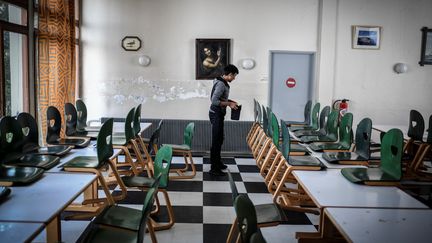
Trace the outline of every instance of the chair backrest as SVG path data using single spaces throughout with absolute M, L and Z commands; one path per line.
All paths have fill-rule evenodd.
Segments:
M 271 126 L 273 131 L 272 135 L 272 139 L 273 143 L 278 149 L 280 148 L 279 143 L 280 136 L 279 127 L 278 121 L 276 115 L 273 113 L 271 113 Z
M 281 125 L 282 137 L 282 142 L 280 150 L 282 154 L 283 157 L 288 161 L 289 161 L 290 143 L 290 137 L 288 129 L 286 125 Z M 285 121 L 281 119 L 281 124 L 285 124 Z
M 326 129 L 328 118 L 330 111 L 330 106 L 325 106 L 321 111 L 319 117 L 319 125 L 320 131 L 326 131 Z
M 268 105 L 266 109 L 268 122 L 267 124 L 268 124 L 267 130 L 268 128 L 268 134 L 267 132 L 268 137 L 272 137 L 273 133 L 273 130 L 271 125 L 272 115 L 273 113 L 270 107 Z
M 266 243 L 266 241 L 263 236 L 260 230 L 258 228 L 258 231 L 252 234 L 250 238 L 249 243 Z
M 230 183 L 230 188 L 231 188 L 233 204 L 234 206 L 234 202 L 238 195 L 239 195 L 238 190 L 232 177 L 232 173 L 231 175 L 230 171 L 227 171 L 228 178 Z
M 22 129 L 20 125 L 16 119 L 10 116 L 5 116 L 0 119 L 0 160 L 2 160 L 6 154 L 17 153 L 21 153 L 23 144 L 23 134 Z
M 77 99 L 75 103 L 77 114 L 77 121 L 76 130 L 80 132 L 86 131 L 85 130 L 86 125 L 87 127 L 87 109 L 85 104 L 82 99 Z
M 156 129 L 152 134 L 149 140 L 148 147 L 148 153 L 151 155 L 153 152 L 155 143 L 159 148 L 159 143 L 160 133 L 163 123 L 163 121 L 165 120 L 161 119 L 158 124 L 157 128 Z
M 311 112 L 310 125 L 314 130 L 318 129 L 318 119 L 320 111 L 320 103 L 318 102 L 316 103 L 315 103 L 313 107 Z
M 141 104 L 140 104 L 136 107 L 133 119 L 133 123 L 134 135 L 137 136 L 141 130 L 140 122 L 141 120 Z
M 135 134 L 134 125 L 133 121 L 135 113 L 135 108 L 132 108 L 128 113 L 125 120 L 125 134 L 126 142 L 128 142 L 132 139 L 135 138 Z
M 400 179 L 402 175 L 401 162 L 403 150 L 403 133 L 398 129 L 391 129 L 385 134 L 382 140 L 381 147 L 381 161 L 380 166 L 381 170 L 389 174 L 395 178 L 399 178 Z
M 257 107 L 256 107 L 258 115 L 258 122 L 261 126 L 262 124 L 263 119 L 262 117 L 262 113 L 261 106 L 257 100 L 256 104 L 257 102 Z
M 66 129 L 65 134 L 68 136 L 72 136 L 76 135 L 77 117 L 77 112 L 74 105 L 70 103 L 65 103 L 64 107 L 65 113 L 65 117 Z
M 428 131 L 427 141 L 426 142 L 430 144 L 432 144 L 432 114 L 429 118 L 429 127 L 427 131 Z
M 408 136 L 412 139 L 417 141 L 421 141 L 423 140 L 424 130 L 425 128 L 424 119 L 420 112 L 419 112 L 415 110 L 411 110 L 410 113 L 410 119 L 409 123 Z
M 61 116 L 59 110 L 55 107 L 50 105 L 47 109 L 47 129 L 46 142 L 48 143 L 52 143 L 56 141 L 60 138 L 61 126 Z
M 253 98 L 254 105 L 253 109 L 254 113 L 254 122 L 256 123 L 258 122 L 258 118 L 257 105 L 257 101 L 254 99 Z
M 168 186 L 169 178 L 169 171 L 171 163 L 172 157 L 172 147 L 168 146 L 164 146 L 160 149 L 159 149 L 156 155 L 154 162 L 154 176 L 156 177 L 160 176 L 160 187 L 166 188 Z
M 312 104 L 312 100 L 308 100 L 306 104 L 305 103 L 304 114 L 304 120 L 306 124 L 309 124 L 310 122 L 311 114 Z
M 338 120 L 339 112 L 336 110 L 332 110 L 329 115 L 328 117 L 327 126 L 327 132 L 326 136 L 333 137 L 336 141 L 338 137 Z
M 341 120 L 341 123 L 339 127 L 339 134 L 340 138 L 339 143 L 345 147 L 347 148 L 351 147 L 352 139 L 352 130 L 353 114 L 351 113 L 345 113 Z
M 269 135 L 268 128 L 269 125 L 268 120 L 269 122 L 266 110 L 264 106 L 262 106 L 262 111 L 263 117 L 262 115 L 263 125 L 263 129 L 265 133 L 268 136 Z
M 234 202 L 234 208 L 236 212 L 238 223 L 238 229 L 240 233 L 242 243 L 243 242 L 249 242 L 250 238 L 252 234 L 258 231 L 256 211 L 255 212 L 255 207 L 250 199 L 245 195 L 238 195 Z
M 37 123 L 34 117 L 30 114 L 25 112 L 22 112 L 18 114 L 17 118 L 16 118 L 21 127 L 23 131 L 23 138 L 24 146 L 34 146 L 38 147 L 39 145 L 39 141 L 38 128 Z
M 97 137 L 97 154 L 99 163 L 102 164 L 106 163 L 113 154 L 112 134 L 113 130 L 113 118 L 111 118 L 105 121 L 105 122 L 100 129 L 100 130 Z
M 370 154 L 370 143 L 372 128 L 372 120 L 369 118 L 363 118 L 359 123 L 356 130 L 355 141 L 356 153 L 360 155 L 365 158 L 369 158 Z
M 159 184 L 160 177 L 157 177 L 154 182 L 152 188 L 149 189 L 144 200 L 142 211 L 142 216 L 140 222 L 140 224 L 138 229 L 138 233 L 137 242 L 144 242 L 144 238 L 146 229 L 146 224 L 149 216 L 152 210 L 154 203 L 155 197 L 157 193 Z
M 185 128 L 184 132 L 184 136 L 183 143 L 191 148 L 192 146 L 192 141 L 194 133 L 194 129 L 195 125 L 194 122 L 189 122 Z

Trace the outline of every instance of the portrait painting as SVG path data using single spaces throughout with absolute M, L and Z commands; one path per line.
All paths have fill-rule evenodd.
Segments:
M 421 28 L 422 34 L 421 53 L 420 62 L 418 63 L 422 66 L 427 65 L 432 65 L 432 29 L 425 27 Z
M 229 64 L 230 58 L 230 39 L 196 39 L 196 79 L 200 80 L 205 79 L 213 79 L 222 75 L 224 67 Z
M 353 33 L 352 48 L 357 49 L 376 49 L 374 50 L 380 49 L 381 27 L 377 26 L 353 26 Z

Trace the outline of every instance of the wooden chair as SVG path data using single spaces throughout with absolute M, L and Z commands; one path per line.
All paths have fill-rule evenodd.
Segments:
M 341 171 L 342 175 L 350 181 L 354 183 L 360 184 L 384 186 L 391 186 L 398 185 L 402 177 L 402 166 L 403 136 L 402 132 L 398 129 L 391 129 L 384 135 L 381 146 L 381 160 L 379 168 L 343 168 Z
M 289 128 L 289 131 L 294 132 L 301 130 L 316 130 L 319 128 L 318 125 L 318 118 L 320 110 L 320 103 L 318 102 L 316 103 L 315 103 L 312 109 L 310 116 L 310 124 L 302 126 L 293 126 Z
M 370 152 L 370 143 L 372 128 L 372 121 L 368 118 L 363 118 L 357 126 L 355 138 L 355 146 L 354 144 L 355 151 L 331 152 L 327 152 L 323 153 L 322 158 L 331 163 L 352 165 L 368 165 L 369 158 Z
M 312 105 L 312 100 L 308 100 L 305 105 L 304 112 L 304 121 L 286 121 L 286 124 L 282 124 L 287 126 L 289 127 L 292 126 L 305 126 L 310 124 L 311 113 Z
M 257 223 L 258 227 L 267 227 L 279 225 L 282 222 L 287 220 L 285 214 L 281 208 L 277 205 L 273 203 L 267 204 L 254 205 L 255 210 L 257 219 Z M 230 172 L 228 170 L 228 176 L 232 193 L 233 205 L 235 201 L 239 194 L 237 188 Z M 238 232 L 237 227 L 238 222 L 236 218 L 231 226 L 229 234 L 226 241 L 228 243 L 230 243 L 235 236 Z
M 192 141 L 194 133 L 195 123 L 191 122 L 186 125 L 184 132 L 183 140 L 183 144 L 164 144 L 161 146 L 168 146 L 172 147 L 173 154 L 178 154 L 183 156 L 185 164 L 185 167 L 178 169 L 171 169 L 169 173 L 175 173 L 178 175 L 170 176 L 170 179 L 190 179 L 195 177 L 196 173 L 196 169 L 195 165 L 193 161 L 191 150 L 192 146 Z M 191 170 L 189 173 L 189 167 L 190 166 Z
M 75 107 L 72 103 L 65 103 L 64 107 L 65 113 L 65 118 L 66 128 L 65 132 L 66 136 L 84 137 L 89 138 L 92 140 L 96 140 L 97 136 L 97 132 L 89 132 L 84 129 L 79 129 L 77 128 L 78 122 L 78 113 Z M 80 125 L 82 125 L 82 121 L 81 120 Z M 81 110 L 81 116 L 83 112 Z
M 327 119 L 328 121 L 328 116 L 330 112 L 330 106 L 325 106 L 321 111 L 319 117 L 319 129 L 317 130 L 299 130 L 294 132 L 295 137 L 310 136 L 315 136 L 324 135 L 327 133 L 326 129 Z
M 83 148 L 88 146 L 90 142 L 90 138 L 78 137 L 60 137 L 61 127 L 61 116 L 59 110 L 53 106 L 49 106 L 47 110 L 47 135 L 46 140 L 47 144 L 54 145 L 68 145 L 73 146 L 76 148 Z
M 247 140 L 247 143 L 250 149 L 252 146 L 262 131 L 263 121 L 263 115 L 261 110 L 261 106 L 257 101 L 256 104 L 257 120 L 257 124 L 256 128 L 251 134 Z
M 334 110 L 332 111 L 331 111 L 328 117 L 327 125 L 326 129 L 327 133 L 325 135 L 311 136 L 304 136 L 300 138 L 300 142 L 304 143 L 321 142 L 336 142 L 338 139 L 338 117 L 339 115 L 338 111 Z
M 410 178 L 421 180 L 431 181 L 432 179 L 432 173 L 428 172 L 424 164 L 425 159 L 429 154 L 429 158 L 432 158 L 431 153 L 432 155 L 432 114 L 429 118 L 429 122 L 428 135 L 426 142 L 421 144 L 420 145 L 412 161 L 406 169 L 403 176 L 405 178 L 409 177 Z
M 254 106 L 254 110 L 253 108 L 254 114 L 254 121 L 246 137 L 246 139 L 247 143 L 248 143 L 252 135 L 260 125 L 258 115 L 258 107 L 260 106 L 258 102 L 254 99 L 253 98 Z

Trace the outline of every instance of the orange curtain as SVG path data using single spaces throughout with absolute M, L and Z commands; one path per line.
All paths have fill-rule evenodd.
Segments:
M 57 107 L 62 115 L 62 122 L 64 125 L 64 103 L 69 102 L 74 103 L 75 99 L 76 80 L 75 73 L 75 29 L 74 0 L 39 0 L 39 25 L 38 44 L 39 58 L 38 63 L 39 67 L 38 94 L 38 109 L 40 125 L 42 129 L 43 140 L 45 140 L 46 128 L 47 128 L 46 113 L 48 106 L 53 106 Z

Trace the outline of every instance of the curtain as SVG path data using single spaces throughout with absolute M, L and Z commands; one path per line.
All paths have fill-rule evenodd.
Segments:
M 69 102 L 74 103 L 75 99 L 76 80 L 75 73 L 75 31 L 74 0 L 39 0 L 39 10 L 38 57 L 38 65 L 39 77 L 37 82 L 38 94 L 38 115 L 40 127 L 42 130 L 42 139 L 44 142 L 47 128 L 46 111 L 49 105 L 57 107 L 62 115 L 62 122 L 64 125 L 64 103 Z M 64 133 L 64 126 L 62 126 L 62 136 Z

